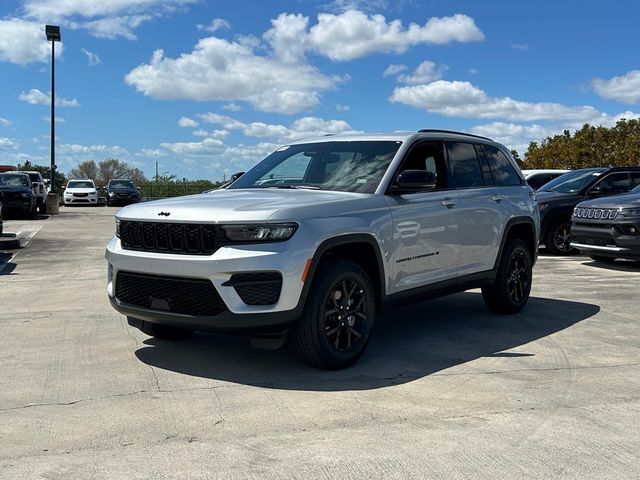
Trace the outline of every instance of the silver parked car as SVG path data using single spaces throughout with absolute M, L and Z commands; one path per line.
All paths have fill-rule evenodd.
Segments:
M 107 244 L 108 296 L 114 308 L 128 317 L 130 324 L 155 337 L 177 339 L 197 330 L 244 333 L 263 338 L 282 337 L 287 330 L 293 336 L 301 357 L 316 367 L 331 369 L 347 367 L 361 356 L 369 340 L 377 313 L 383 308 L 481 286 L 486 305 L 498 313 L 516 313 L 527 304 L 538 243 L 539 215 L 533 194 L 507 149 L 487 138 L 435 129 L 411 133 L 369 134 L 327 136 L 284 145 L 226 188 L 207 194 L 168 199 L 125 207 L 116 214 L 116 236 Z

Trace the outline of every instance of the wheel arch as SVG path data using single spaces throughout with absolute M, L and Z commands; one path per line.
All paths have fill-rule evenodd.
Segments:
M 499 252 L 494 264 L 494 271 L 497 271 L 499 264 L 508 241 L 515 238 L 521 239 L 526 243 L 530 250 L 532 263 L 535 264 L 537 257 L 538 243 L 539 239 L 537 237 L 535 223 L 530 217 L 514 217 L 507 222 L 501 241 Z
M 381 251 L 377 241 L 371 234 L 346 234 L 323 241 L 316 250 L 311 260 L 301 298 L 302 303 L 306 302 L 309 290 L 324 259 L 330 256 L 336 258 L 342 258 L 352 261 L 360 266 L 368 275 L 373 287 L 376 299 L 376 308 L 380 307 L 386 294 L 385 274 Z

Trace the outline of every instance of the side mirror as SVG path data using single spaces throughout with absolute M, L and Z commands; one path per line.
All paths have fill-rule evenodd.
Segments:
M 432 172 L 424 170 L 405 170 L 396 177 L 395 188 L 401 190 L 434 190 L 436 187 L 436 181 L 435 174 Z
M 598 185 L 596 185 L 587 192 L 587 196 L 591 197 L 608 195 L 610 193 L 608 189 L 602 188 L 602 186 Z

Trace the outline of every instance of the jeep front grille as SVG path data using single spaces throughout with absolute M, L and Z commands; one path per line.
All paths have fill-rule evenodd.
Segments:
M 171 313 L 198 316 L 214 316 L 228 309 L 211 282 L 205 279 L 189 279 L 174 277 L 148 275 L 122 271 L 117 273 L 116 282 L 116 299 L 120 302 L 146 309 L 159 310 Z
M 616 218 L 618 214 L 618 209 L 592 208 L 585 208 L 577 207 L 574 209 L 573 216 L 576 218 L 584 219 L 607 220 L 612 220 Z
M 120 237 L 123 249 L 161 253 L 197 255 L 212 255 L 217 249 L 215 225 L 200 224 L 160 223 L 128 221 L 120 221 Z

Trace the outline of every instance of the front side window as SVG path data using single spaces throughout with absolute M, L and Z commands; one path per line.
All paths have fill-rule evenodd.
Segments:
M 629 172 L 617 172 L 606 176 L 600 180 L 592 187 L 591 191 L 600 195 L 610 195 L 627 192 L 631 189 L 630 176 Z
M 466 188 L 484 186 L 484 182 L 482 170 L 473 144 L 460 142 L 446 142 L 452 173 L 453 182 L 455 188 Z
M 70 181 L 67 186 L 67 188 L 94 188 L 94 184 L 90 181 Z
M 435 142 L 431 143 L 424 142 L 413 146 L 398 170 L 398 174 L 408 170 L 420 170 L 432 172 L 436 181 L 436 190 L 446 189 L 448 185 L 446 165 L 444 159 L 442 147 L 442 143 Z
M 233 183 L 228 189 L 267 188 L 304 188 L 363 193 L 374 193 L 402 142 L 398 141 L 340 141 L 338 142 L 324 142 L 286 146 L 281 148 L 263 160 Z

